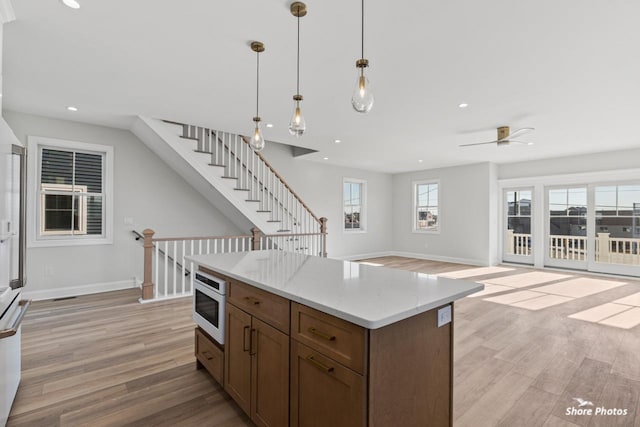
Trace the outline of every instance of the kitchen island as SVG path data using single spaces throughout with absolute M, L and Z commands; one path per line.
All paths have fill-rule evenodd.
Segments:
M 224 345 L 218 345 L 200 329 L 196 329 L 196 355 L 200 366 L 207 368 L 255 423 L 262 426 L 448 426 L 452 425 L 453 345 L 453 301 L 483 289 L 481 284 L 417 273 L 280 251 L 255 251 L 239 253 L 190 256 L 199 271 L 223 278 L 227 283 L 226 303 L 224 307 Z

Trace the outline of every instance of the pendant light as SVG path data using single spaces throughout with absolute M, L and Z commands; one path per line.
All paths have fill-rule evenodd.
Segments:
M 290 10 L 293 16 L 297 18 L 297 78 L 296 93 L 293 97 L 294 103 L 294 111 L 289 126 L 289 131 L 292 135 L 300 136 L 306 131 L 306 125 L 304 117 L 302 115 L 300 104 L 303 99 L 299 89 L 300 83 L 300 18 L 305 16 L 307 13 L 306 5 L 302 2 L 293 2 L 290 7 Z
M 374 103 L 374 99 L 370 84 L 365 74 L 365 68 L 367 68 L 369 64 L 368 60 L 364 58 L 364 0 L 361 0 L 361 58 L 356 61 L 356 67 L 358 70 L 358 75 L 353 95 L 351 100 L 353 108 L 358 112 L 363 113 L 368 113 L 371 109 Z
M 256 77 L 256 114 L 253 118 L 253 122 L 256 124 L 250 141 L 250 145 L 254 151 L 260 151 L 264 148 L 265 144 L 260 125 L 261 119 L 259 116 L 259 54 L 265 50 L 264 44 L 255 40 L 251 44 L 252 51 L 256 52 L 256 62 L 257 66 Z

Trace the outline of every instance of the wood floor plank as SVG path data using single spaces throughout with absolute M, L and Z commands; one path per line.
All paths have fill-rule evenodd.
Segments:
M 125 290 L 60 301 L 44 301 L 33 303 L 23 323 L 23 364 L 22 381 L 8 424 L 13 427 L 84 425 L 127 426 L 179 426 L 244 427 L 253 425 L 243 412 L 203 370 L 196 371 L 193 353 L 193 325 L 190 298 L 142 305 L 137 302 L 139 290 Z M 608 279 L 629 284 L 535 311 L 485 301 L 481 298 L 465 298 L 455 303 L 454 341 L 454 426 L 471 425 L 481 427 L 514 426 L 574 427 L 578 425 L 640 427 L 640 326 L 626 330 L 570 318 L 572 314 L 639 293 L 640 281 Z M 573 397 L 590 398 L 597 406 L 629 405 L 633 413 L 628 417 L 572 419 L 564 416 L 567 405 L 574 405 Z M 470 270 L 478 267 L 398 257 L 386 257 L 367 261 L 385 266 L 432 274 Z M 485 270 L 487 274 L 470 277 L 473 281 L 488 280 L 540 271 L 533 268 L 510 267 L 500 270 Z M 592 276 L 570 272 L 575 278 Z

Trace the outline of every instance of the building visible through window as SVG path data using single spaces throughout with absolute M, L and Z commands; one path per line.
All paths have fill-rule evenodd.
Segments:
M 364 212 L 365 182 L 355 182 L 351 180 L 345 180 L 344 183 L 343 193 L 344 221 L 344 230 L 364 230 Z
M 438 189 L 439 185 L 437 182 L 420 182 L 414 184 L 415 199 L 414 212 L 415 214 L 414 231 L 439 231 L 439 193 Z

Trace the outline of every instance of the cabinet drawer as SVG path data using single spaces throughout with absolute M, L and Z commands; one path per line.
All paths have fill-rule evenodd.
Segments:
M 291 345 L 291 412 L 290 423 L 291 427 L 364 427 L 366 418 L 366 382 L 364 377 L 309 348 L 292 340 Z
M 237 307 L 280 330 L 289 335 L 290 305 L 289 300 L 235 280 L 230 280 L 227 295 L 228 301 Z
M 303 305 L 292 302 L 291 315 L 291 337 L 316 350 L 359 373 L 364 374 L 366 365 L 365 360 L 367 341 L 366 330 L 359 326 Z
M 220 385 L 223 385 L 224 355 L 223 351 L 210 340 L 200 329 L 195 329 L 195 354 L 197 359 Z

